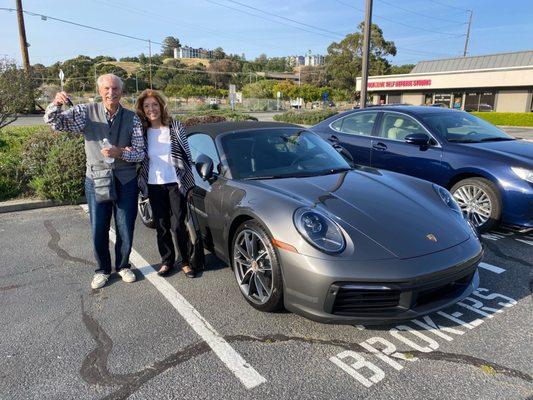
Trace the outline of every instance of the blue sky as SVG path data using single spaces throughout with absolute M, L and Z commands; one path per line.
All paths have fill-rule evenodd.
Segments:
M 268 57 L 311 53 L 326 54 L 328 45 L 340 40 L 363 20 L 364 0 L 165 0 L 23 0 L 24 9 L 33 12 L 161 42 L 165 36 L 177 36 L 183 44 L 211 49 L 220 46 L 228 53 L 245 54 L 247 59 L 252 59 L 264 52 Z M 469 8 L 474 12 L 469 51 L 469 55 L 476 55 L 533 49 L 533 0 L 404 0 L 374 0 L 373 22 L 382 27 L 386 40 L 393 40 L 398 48 L 398 55 L 390 59 L 394 64 L 415 63 L 421 60 L 462 56 Z M 91 56 L 108 55 L 119 58 L 149 52 L 146 43 L 93 31 L 33 16 L 25 15 L 31 63 L 42 63 L 47 65 L 83 54 Z M 21 62 L 16 13 L 0 10 L 0 55 L 7 56 Z M 0 0 L 0 7 L 15 8 L 15 0 Z M 241 4 L 265 11 L 271 16 L 246 7 Z M 154 44 L 153 51 L 158 52 L 160 47 Z M 278 18 L 276 14 L 292 20 Z

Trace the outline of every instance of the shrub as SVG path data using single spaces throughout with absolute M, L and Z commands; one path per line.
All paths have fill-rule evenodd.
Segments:
M 182 122 L 185 127 L 195 126 L 196 125 L 201 124 L 212 123 L 216 123 L 226 121 L 226 118 L 221 116 L 212 115 L 208 115 L 206 116 L 201 116 L 191 117 L 185 118 Z
M 319 110 L 317 111 L 289 111 L 285 113 L 276 115 L 272 118 L 276 121 L 307 125 L 313 125 L 318 123 L 338 113 L 337 111 L 331 110 Z
M 20 193 L 20 189 L 18 187 L 17 182 L 9 177 L 5 176 L 0 176 L 0 201 L 4 201 L 16 197 Z
M 83 185 L 85 174 L 85 166 L 86 162 L 83 141 L 83 137 L 76 135 L 64 135 L 64 140 L 59 141 L 52 146 L 44 168 L 44 175 L 34 178 L 31 183 L 32 186 L 40 196 L 53 200 L 74 202 L 82 196 L 84 190 Z
M 42 131 L 39 131 L 29 138 L 23 146 L 22 153 L 22 165 L 25 175 L 29 178 L 35 177 L 43 174 L 48 156 L 52 147 L 61 140 L 64 140 L 64 136 L 57 132 L 53 132 L 46 128 Z
M 528 127 L 533 126 L 533 113 L 526 113 L 498 112 L 472 112 L 472 114 L 491 123 L 496 125 L 511 126 L 521 126 Z

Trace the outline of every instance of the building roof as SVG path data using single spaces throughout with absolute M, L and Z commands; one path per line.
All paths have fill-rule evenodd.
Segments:
M 533 66 L 533 51 L 522 51 L 518 52 L 501 53 L 488 55 L 467 57 L 460 57 L 437 60 L 422 61 L 416 64 L 411 73 L 422 73 L 445 72 L 469 70 L 504 68 L 528 66 Z

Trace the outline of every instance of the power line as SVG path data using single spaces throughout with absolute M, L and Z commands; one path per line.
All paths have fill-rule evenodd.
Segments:
M 148 43 L 151 41 L 149 39 L 141 38 L 108 30 L 79 23 L 46 15 L 45 15 L 24 10 L 23 12 L 28 15 L 40 17 L 41 19 L 45 21 L 49 19 L 52 20 L 72 25 L 106 33 L 131 39 L 145 42 Z M 12 12 L 17 10 L 10 8 L 0 7 L 0 10 Z M 152 41 L 152 43 L 162 45 L 162 43 L 158 42 Z
M 427 32 L 431 33 L 444 35 L 452 37 L 456 35 L 448 33 L 439 31 L 437 31 L 428 29 L 411 25 L 396 21 L 396 20 L 390 18 L 375 14 L 373 14 L 373 16 L 390 22 L 399 25 L 404 26 L 408 28 Z M 352 5 L 339 0 L 336 0 L 338 3 L 350 8 L 351 8 L 364 13 L 364 10 L 361 9 Z M 446 28 L 448 27 L 442 27 L 444 28 L 442 29 Z
M 328 34 L 327 35 L 319 32 L 313 31 L 286 23 L 276 20 L 248 12 L 239 8 L 233 7 L 219 2 L 214 0 L 205 0 L 205 1 L 213 4 L 230 9 L 249 15 L 272 22 L 283 25 L 291 27 L 297 29 L 310 33 L 326 37 L 330 39 L 332 38 L 332 35 Z M 335 37 L 334 38 L 336 41 L 339 37 L 343 36 L 337 33 L 334 33 Z
M 318 30 L 335 35 L 340 35 L 336 32 L 335 32 L 324 29 L 305 23 L 289 18 L 270 12 L 262 10 L 258 8 L 233 0 L 226 0 L 226 1 L 240 5 L 244 7 L 252 9 L 259 12 L 279 18 L 285 20 L 304 26 L 309 27 L 313 29 Z
M 428 0 L 431 2 L 441 6 L 448 7 L 448 8 L 460 10 L 464 12 L 469 11 L 466 9 L 458 7 L 443 3 L 440 2 L 435 0 Z
M 423 17 L 441 21 L 454 23 L 458 25 L 464 25 L 467 23 L 465 22 L 458 22 L 454 20 L 447 19 L 433 16 L 408 9 L 402 7 L 384 0 L 378 0 L 381 2 L 395 8 Z

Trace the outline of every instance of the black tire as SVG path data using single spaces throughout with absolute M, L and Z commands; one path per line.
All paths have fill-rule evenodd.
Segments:
M 141 193 L 139 193 L 138 200 L 138 213 L 143 224 L 147 227 L 153 229 L 155 228 L 155 222 L 153 218 L 153 214 L 152 209 L 150 203 L 148 199 L 143 197 Z
M 469 218 L 476 226 L 479 232 L 485 232 L 490 230 L 499 225 L 501 217 L 502 207 L 501 196 L 497 187 L 490 181 L 484 178 L 478 177 L 468 178 L 458 182 L 451 189 L 451 193 L 459 204 L 463 212 L 466 213 L 465 204 L 461 202 L 458 198 L 460 191 L 470 187 L 477 188 L 483 191 L 490 201 L 490 215 L 486 221 L 480 224 L 476 221 L 474 217 Z
M 247 302 L 253 307 L 261 311 L 270 312 L 280 311 L 283 307 L 283 282 L 280 265 L 277 256 L 276 252 L 272 244 L 272 240 L 268 232 L 261 223 L 255 220 L 248 220 L 240 225 L 233 236 L 230 256 L 231 264 L 239 290 Z M 271 292 L 266 301 L 262 302 L 255 300 L 251 297 L 247 296 L 240 280 L 240 275 L 242 275 L 242 270 L 235 260 L 236 246 L 238 240 L 245 231 L 255 233 L 261 241 L 261 245 L 266 249 L 266 255 L 271 268 L 270 272 L 271 288 Z M 265 273 L 261 271 L 261 276 L 265 278 Z M 248 269 L 252 269 L 251 265 Z

